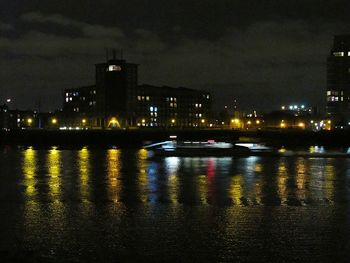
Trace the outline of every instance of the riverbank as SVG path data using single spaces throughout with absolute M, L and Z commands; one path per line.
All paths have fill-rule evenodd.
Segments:
M 140 147 L 146 142 L 154 142 L 168 140 L 169 136 L 176 135 L 178 140 L 206 140 L 227 141 L 229 142 L 241 140 L 252 141 L 261 141 L 271 146 L 278 147 L 282 146 L 291 147 L 299 147 L 316 145 L 342 147 L 350 146 L 350 131 L 329 131 L 317 132 L 294 130 L 272 131 L 247 131 L 225 130 L 148 130 L 138 129 L 140 130 L 80 130 L 68 131 L 46 130 L 26 130 L 0 131 L 0 145 L 9 145 L 54 146 L 95 146 Z

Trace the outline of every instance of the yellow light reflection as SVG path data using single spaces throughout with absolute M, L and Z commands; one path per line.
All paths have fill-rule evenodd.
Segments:
M 60 157 L 61 152 L 55 147 L 54 147 L 49 151 L 48 156 L 48 164 L 49 180 L 50 196 L 53 200 L 58 201 L 60 193 L 60 174 L 61 170 Z
M 177 204 L 178 202 L 179 181 L 178 176 L 178 172 L 180 160 L 178 157 L 168 157 L 165 159 L 165 163 L 166 163 L 169 181 L 168 180 L 169 188 L 169 197 L 171 201 L 173 204 Z
M 139 187 L 141 195 L 141 201 L 143 202 L 147 202 L 148 198 L 147 185 L 148 185 L 147 168 L 147 163 L 148 151 L 145 149 L 140 149 L 137 154 L 138 158 L 138 162 L 139 176 L 138 180 L 139 184 Z
M 260 163 L 256 163 L 254 166 L 253 170 L 255 171 L 253 172 L 261 173 L 263 171 L 263 167 Z
M 120 185 L 118 179 L 120 175 L 120 164 L 121 166 L 120 155 L 121 153 L 119 149 L 109 149 L 107 152 L 107 163 L 108 183 L 108 191 L 109 199 L 114 201 L 117 202 L 120 198 Z
M 80 180 L 80 192 L 81 198 L 84 202 L 85 201 L 89 200 L 90 195 L 89 194 L 89 177 L 90 171 L 89 154 L 89 150 L 85 147 L 78 152 L 79 176 Z
M 280 198 L 281 202 L 281 204 L 285 204 L 287 200 L 288 194 L 287 186 L 288 174 L 288 166 L 286 160 L 287 159 L 280 159 L 277 170 L 277 182 L 278 194 Z
M 28 198 L 32 197 L 36 194 L 35 185 L 35 179 L 34 179 L 36 172 L 36 151 L 31 148 L 33 147 L 30 147 L 23 152 L 23 158 L 24 158 L 22 167 L 24 176 L 24 183 L 26 187 L 26 198 Z
M 305 160 L 302 158 L 298 158 L 296 165 L 296 183 L 297 189 L 296 196 L 298 200 L 305 200 L 306 196 L 305 181 L 306 181 L 305 176 L 306 171 L 305 164 Z
M 241 204 L 242 193 L 243 189 L 242 185 L 243 183 L 243 176 L 240 174 L 233 176 L 230 186 L 230 194 L 231 198 L 235 205 L 236 204 Z
M 325 195 L 327 199 L 327 200 L 332 201 L 334 200 L 334 192 L 335 188 L 334 184 L 335 176 L 334 164 L 330 163 L 327 163 L 327 164 L 324 171 L 325 173 L 325 188 L 324 186 L 325 191 Z

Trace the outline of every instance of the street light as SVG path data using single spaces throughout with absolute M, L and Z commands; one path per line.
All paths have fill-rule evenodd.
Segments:
M 54 117 L 51 121 L 52 124 L 57 124 L 57 119 L 55 118 Z
M 31 118 L 28 118 L 27 121 L 28 125 L 31 125 L 33 121 Z

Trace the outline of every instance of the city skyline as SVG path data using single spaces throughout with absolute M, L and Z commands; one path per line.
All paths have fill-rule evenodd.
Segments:
M 43 110 L 53 110 L 62 106 L 62 90 L 87 85 L 93 82 L 94 74 L 91 65 L 99 61 L 104 61 L 104 48 L 123 49 L 126 60 L 140 64 L 139 77 L 139 84 L 146 83 L 157 85 L 182 86 L 210 91 L 214 97 L 214 110 L 223 105 L 230 105 L 235 98 L 242 109 L 249 108 L 267 111 L 278 109 L 281 104 L 296 103 L 325 106 L 324 93 L 326 89 L 326 59 L 335 34 L 346 33 L 346 26 L 349 20 L 345 11 L 348 4 L 344 0 L 316 6 L 317 1 L 299 1 L 277 5 L 268 0 L 262 4 L 249 1 L 222 1 L 215 3 L 205 1 L 200 4 L 177 1 L 170 3 L 135 1 L 122 5 L 117 1 L 104 1 L 97 4 L 93 1 L 74 1 L 74 3 L 58 1 L 27 1 L 19 6 L 18 0 L 10 3 L 1 3 L 0 39 L 2 84 L 0 90 L 1 99 L 12 98 L 12 106 L 20 108 L 35 108 L 40 99 Z

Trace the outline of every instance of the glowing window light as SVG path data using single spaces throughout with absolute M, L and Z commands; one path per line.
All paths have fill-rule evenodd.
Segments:
M 109 65 L 108 70 L 109 71 L 121 71 L 121 67 L 116 65 Z
M 344 56 L 344 52 L 333 52 L 333 55 L 337 57 L 341 57 Z
M 31 125 L 33 121 L 31 118 L 28 118 L 27 121 L 28 125 Z

